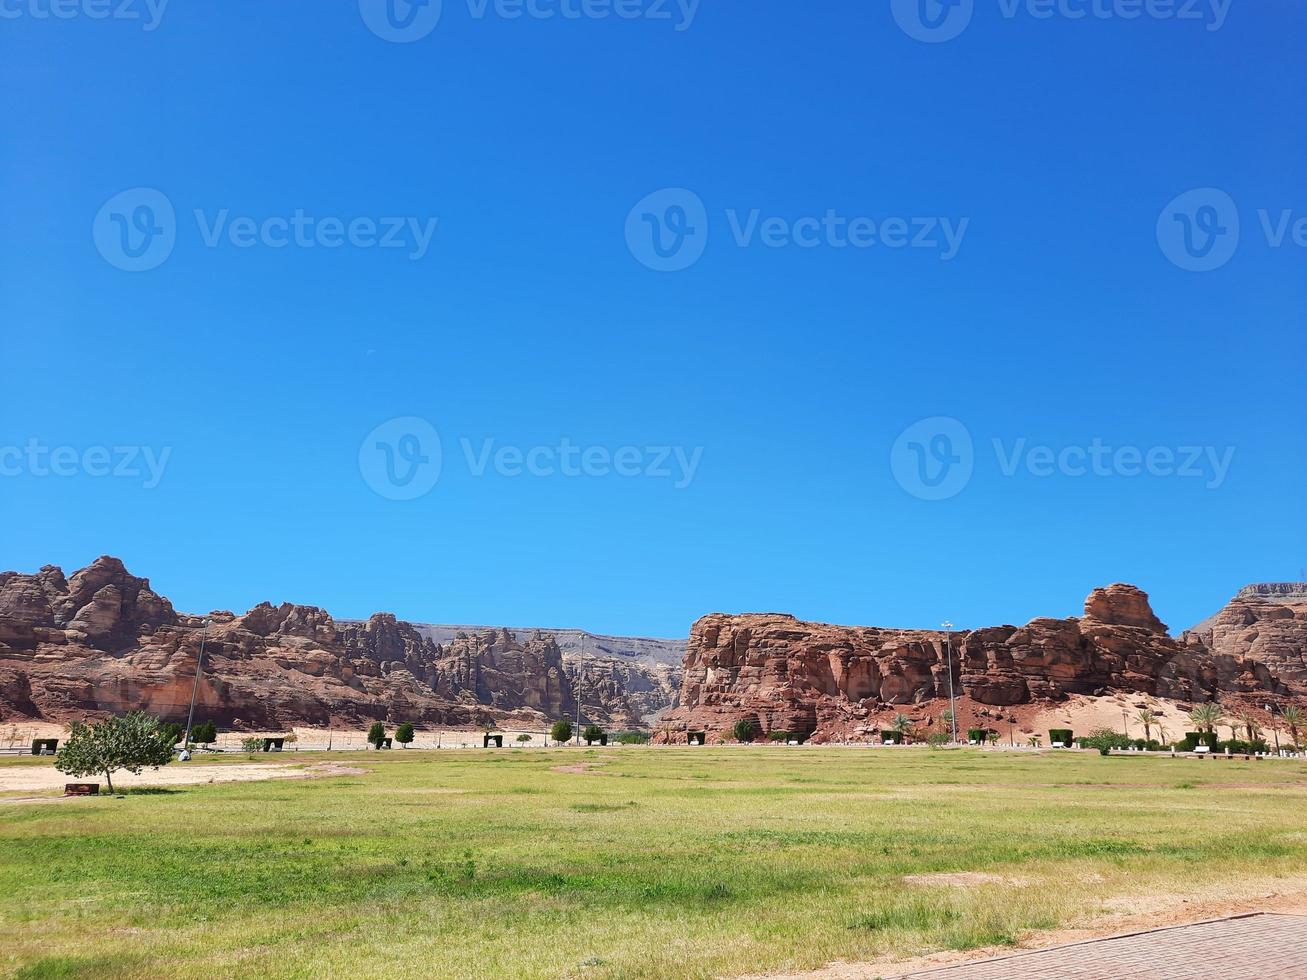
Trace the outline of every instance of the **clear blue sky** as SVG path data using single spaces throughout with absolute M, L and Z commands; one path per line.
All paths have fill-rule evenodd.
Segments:
M 899 28 L 888 3 L 701 2 L 689 24 L 671 3 L 672 19 L 508 18 L 451 0 L 427 37 L 393 44 L 368 28 L 357 2 L 172 2 L 151 31 L 138 20 L 40 17 L 48 0 L 10 0 L 1 28 L 3 268 L 0 415 L 1 476 L 0 568 L 75 567 L 112 552 L 186 610 L 243 609 L 263 599 L 318 603 L 342 618 L 384 609 L 417 620 L 582 626 L 599 631 L 678 636 L 707 611 L 781 610 L 833 622 L 972 626 L 1075 613 L 1093 585 L 1135 581 L 1174 628 L 1193 624 L 1248 581 L 1295 579 L 1307 561 L 1304 517 L 1307 247 L 1269 241 L 1258 215 L 1307 217 L 1307 135 L 1302 126 L 1307 8 L 1296 0 L 1236 2 L 1222 22 L 1033 15 L 1013 0 L 980 0 L 957 38 L 925 44 Z M 770 218 L 967 218 L 965 237 L 951 259 L 930 248 L 736 245 L 731 223 Z M 205 245 L 204 226 L 238 217 L 439 219 L 424 256 L 398 248 Z M 663 445 L 703 451 L 688 487 L 666 477 L 473 472 L 461 447 L 558 447 L 563 438 L 582 448 L 636 447 L 643 473 Z M 1194 188 L 1217 188 L 1238 208 L 1239 247 L 1218 269 L 1192 272 L 1167 258 L 1168 202 Z M 375 491 L 380 462 L 359 462 L 373 429 L 406 416 L 429 420 L 444 446 L 438 483 L 412 501 Z M 679 272 L 646 268 L 636 202 L 666 187 L 692 190 L 706 210 L 703 257 Z M 125 272 L 103 254 L 134 207 L 98 214 L 120 191 L 155 188 L 175 209 L 175 247 L 155 269 Z M 1222 478 L 1071 471 L 1095 438 L 1111 448 L 1235 450 Z M 899 438 L 914 422 L 955 418 L 974 442 L 970 482 L 945 500 L 913 492 L 912 466 L 964 455 L 956 435 Z M 99 476 L 95 447 L 171 450 L 161 477 Z M 30 462 L 32 443 L 76 452 L 63 477 Z M 1074 452 L 1047 477 L 1039 459 L 1010 453 L 1037 445 Z M 1191 214 L 1201 230 L 1229 224 L 1220 207 Z M 648 214 L 675 224 L 665 200 Z

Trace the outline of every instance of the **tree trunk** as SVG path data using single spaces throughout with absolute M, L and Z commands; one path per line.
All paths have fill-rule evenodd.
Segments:
M 108 786 L 108 791 L 110 795 L 113 795 L 114 793 L 111 776 L 111 772 L 109 770 L 105 770 L 105 775 Z

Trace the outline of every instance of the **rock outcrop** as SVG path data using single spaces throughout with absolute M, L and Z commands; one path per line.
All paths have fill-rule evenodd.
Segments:
M 995 626 L 958 634 L 806 623 L 786 614 L 707 615 L 693 625 L 687 654 L 679 706 L 662 719 L 663 738 L 688 729 L 720 734 L 741 718 L 751 719 L 760 732 L 797 731 L 820 741 L 868 736 L 906 706 L 948 705 L 951 660 L 953 689 L 960 700 L 959 716 L 994 715 L 1012 706 L 1122 690 L 1188 702 L 1264 694 L 1279 699 L 1307 696 L 1307 677 L 1301 673 L 1303 619 L 1237 600 L 1228 607 L 1215 641 L 1190 634 L 1174 640 L 1152 611 L 1145 593 L 1133 586 L 1119 584 L 1096 590 L 1087 599 L 1083 618 L 1036 619 L 1023 626 Z M 1262 615 L 1251 628 L 1244 622 L 1252 615 Z M 1272 629 L 1279 640 L 1262 641 Z
M 377 613 L 365 622 L 338 623 L 323 609 L 304 605 L 260 603 L 242 616 L 221 610 L 204 617 L 179 613 L 143 579 L 131 575 L 117 558 L 103 557 L 68 578 L 51 565 L 32 575 L 0 572 L 0 718 L 63 721 L 143 709 L 173 721 L 185 718 L 203 643 L 204 663 L 197 698 L 197 714 L 226 726 L 265 729 L 304 725 L 356 725 L 375 720 L 456 727 L 496 724 L 542 728 L 556 718 L 576 716 L 575 675 L 552 636 L 538 630 L 524 640 L 506 629 L 459 633 L 444 646 L 390 613 Z M 645 718 L 670 704 L 676 693 L 667 673 L 593 657 L 580 663 L 581 718 L 611 727 L 641 727 Z
M 1252 660 L 1264 665 L 1278 678 L 1287 683 L 1307 688 L 1307 583 L 1273 583 L 1251 585 L 1244 588 L 1218 613 L 1185 635 L 1220 654 Z

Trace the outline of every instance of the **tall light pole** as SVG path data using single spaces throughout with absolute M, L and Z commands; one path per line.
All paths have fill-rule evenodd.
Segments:
M 575 744 L 579 746 L 580 738 L 582 673 L 585 651 L 585 633 L 581 630 L 581 650 L 577 665 L 577 682 L 575 695 L 576 705 Z
M 1272 703 L 1267 703 L 1265 707 L 1271 717 L 1271 722 L 1275 743 L 1276 756 L 1280 756 L 1280 745 L 1278 735 L 1278 728 L 1275 721 L 1275 715 L 1276 705 Z
M 950 715 L 952 742 L 956 744 L 958 740 L 957 730 L 956 706 L 953 679 L 953 671 L 951 649 L 951 631 L 954 625 L 949 621 L 943 621 L 942 626 L 945 631 L 945 638 L 948 672 L 948 683 L 950 706 Z
M 207 628 L 209 624 L 209 618 L 204 618 L 202 626 L 202 637 L 188 713 L 188 717 L 183 742 L 183 752 L 189 746 L 195 705 L 197 695 L 199 679 L 201 674 L 207 636 Z

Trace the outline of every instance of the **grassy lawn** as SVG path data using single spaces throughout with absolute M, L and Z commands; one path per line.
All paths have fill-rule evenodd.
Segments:
M 1112 898 L 1299 876 L 1307 862 L 1307 764 L 966 751 L 775 749 L 646 749 L 402 752 L 329 756 L 372 769 L 367 776 L 191 786 L 60 804 L 0 805 L 0 970 L 17 977 L 525 977 L 708 977 L 1010 942 L 1021 932 L 1085 920 Z M 996 878 L 970 887 L 902 879 L 945 872 L 983 872 Z M 587 773 L 555 771 L 583 761 L 594 767 Z

